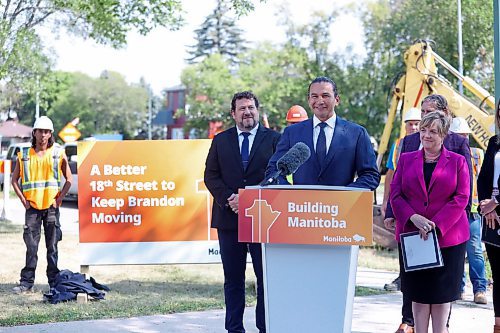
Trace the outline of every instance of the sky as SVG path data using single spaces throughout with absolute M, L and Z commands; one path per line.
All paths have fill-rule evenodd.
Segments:
M 155 94 L 159 95 L 163 89 L 181 84 L 179 75 L 186 64 L 185 60 L 188 56 L 186 46 L 195 44 L 194 31 L 215 8 L 215 0 L 198 1 L 194 0 L 184 0 L 183 5 L 185 12 L 184 16 L 186 23 L 181 30 L 173 32 L 163 28 L 154 30 L 146 36 L 142 36 L 136 33 L 129 33 L 126 47 L 119 50 L 97 44 L 91 40 L 86 40 L 62 34 L 58 37 L 48 33 L 44 39 L 46 45 L 54 50 L 56 55 L 56 69 L 71 72 L 77 71 L 85 73 L 93 77 L 97 77 L 105 70 L 118 72 L 124 75 L 128 82 L 138 82 L 142 76 L 152 87 Z M 284 42 L 284 29 L 278 26 L 276 17 L 277 5 L 284 2 L 269 0 L 263 5 L 258 0 L 254 0 L 257 9 L 245 17 L 241 18 L 238 22 L 239 27 L 243 29 L 245 38 L 251 43 L 266 40 L 277 43 Z M 361 24 L 357 19 L 351 16 L 341 16 L 332 26 L 331 33 L 332 41 L 331 50 L 340 51 L 349 46 L 353 47 L 355 53 L 363 55 L 363 33 Z M 322 10 L 328 12 L 350 2 L 350 0 L 317 0 L 313 1 L 299 0 L 288 0 L 287 4 L 295 23 L 304 24 L 312 20 L 312 13 L 316 10 Z

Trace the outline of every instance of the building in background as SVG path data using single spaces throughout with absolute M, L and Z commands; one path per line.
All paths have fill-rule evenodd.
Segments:
M 184 115 L 180 116 L 176 115 L 179 109 L 185 110 L 186 104 L 185 106 L 186 94 L 186 87 L 179 85 L 164 90 L 166 99 L 166 103 L 157 114 L 152 121 L 152 126 L 164 128 L 162 139 L 188 139 L 188 133 L 184 133 L 184 126 L 186 122 L 186 119 Z

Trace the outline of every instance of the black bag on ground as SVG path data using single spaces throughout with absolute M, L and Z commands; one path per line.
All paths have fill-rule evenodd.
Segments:
M 62 270 L 57 274 L 54 285 L 47 294 L 44 294 L 44 299 L 52 304 L 72 300 L 76 300 L 78 293 L 85 293 L 94 300 L 103 300 L 106 293 L 102 291 L 110 291 L 110 288 L 104 285 L 99 284 L 91 276 L 89 280 L 85 280 L 85 275 L 78 273 L 74 273 L 68 270 Z

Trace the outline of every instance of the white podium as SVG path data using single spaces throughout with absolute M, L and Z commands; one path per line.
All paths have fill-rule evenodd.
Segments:
M 359 246 L 335 246 L 288 244 L 263 244 L 264 290 L 265 294 L 266 326 L 268 333 L 294 332 L 335 333 L 351 333 L 351 326 L 358 252 Z
M 240 192 L 240 206 L 247 207 L 240 220 L 240 241 L 245 239 L 244 233 L 249 231 L 248 213 L 252 211 L 252 240 L 262 242 L 266 323 L 267 333 L 351 333 L 352 316 L 359 245 L 371 244 L 372 234 L 372 193 L 364 190 L 341 187 L 313 186 L 273 186 L 264 188 L 248 188 L 243 191 L 259 191 L 246 198 L 244 193 Z M 318 219 L 328 219 L 328 215 L 321 211 L 315 215 L 313 206 L 317 203 L 317 211 L 326 206 L 334 207 L 338 203 L 338 213 L 335 218 L 345 222 L 346 228 L 332 228 L 329 223 L 317 224 Z M 306 215 L 297 217 L 295 205 L 302 204 Z M 257 202 L 263 206 L 258 210 L 259 222 L 255 222 L 255 206 Z M 310 228 L 297 223 L 302 218 L 306 221 L 311 221 Z M 266 205 L 273 214 L 265 213 Z M 269 217 L 274 218 L 273 222 L 266 221 Z

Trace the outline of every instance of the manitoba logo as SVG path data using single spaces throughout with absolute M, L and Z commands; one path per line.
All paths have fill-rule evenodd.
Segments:
M 255 199 L 252 206 L 246 209 L 245 210 L 245 216 L 252 218 L 252 227 L 251 242 L 263 242 L 261 238 L 262 230 L 266 230 L 266 238 L 264 242 L 269 242 L 269 231 L 270 229 L 281 213 L 281 212 L 273 210 L 266 200 Z

